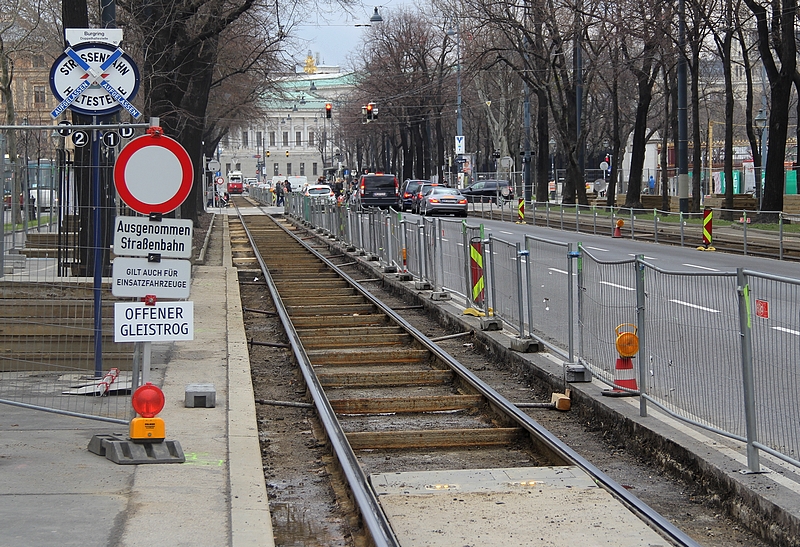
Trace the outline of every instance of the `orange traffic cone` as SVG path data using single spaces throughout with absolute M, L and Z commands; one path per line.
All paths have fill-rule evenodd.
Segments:
M 624 389 L 614 389 L 604 390 L 602 394 L 608 396 L 615 396 L 619 397 L 628 396 L 637 396 L 638 386 L 636 378 L 636 372 L 633 366 L 632 358 L 628 357 L 620 357 L 617 358 L 615 365 L 614 385 Z
M 614 238 L 621 238 L 622 236 L 621 232 L 621 228 L 624 224 L 624 221 L 622 219 L 618 219 L 615 224 L 615 225 L 612 236 Z

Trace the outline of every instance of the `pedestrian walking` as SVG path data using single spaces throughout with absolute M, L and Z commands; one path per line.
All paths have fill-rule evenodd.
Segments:
M 283 183 L 279 182 L 275 185 L 276 206 L 282 206 L 284 203 L 284 187 Z

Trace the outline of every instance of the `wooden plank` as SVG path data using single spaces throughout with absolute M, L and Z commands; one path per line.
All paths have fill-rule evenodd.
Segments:
M 525 433 L 523 428 L 482 428 L 477 429 L 419 430 L 388 431 L 374 432 L 355 432 L 347 433 L 347 438 L 353 450 L 384 449 L 441 448 L 504 445 L 515 441 Z
M 331 400 L 331 405 L 335 412 L 344 414 L 410 413 L 430 412 L 458 410 L 474 407 L 483 401 L 483 395 L 446 395 L 444 396 L 400 397 L 344 399 Z
M 412 349 L 393 346 L 382 348 L 346 348 L 331 350 L 310 350 L 306 352 L 313 366 L 340 366 L 370 364 L 380 364 L 385 365 L 403 363 L 425 363 L 431 358 L 431 353 L 425 349 Z
M 409 334 L 378 334 L 362 334 L 356 337 L 350 336 L 337 336 L 329 335 L 307 336 L 301 336 L 302 341 L 304 346 L 307 350 L 341 348 L 350 348 L 368 346 L 372 347 L 383 346 L 409 346 L 413 340 Z
M 384 387 L 418 385 L 438 385 L 452 382 L 454 374 L 451 370 L 426 370 L 422 371 L 396 371 L 374 372 L 326 372 L 317 374 L 318 378 L 323 386 L 328 387 Z

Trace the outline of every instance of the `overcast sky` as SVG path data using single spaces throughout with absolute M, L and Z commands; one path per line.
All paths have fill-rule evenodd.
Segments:
M 350 13 L 330 4 L 318 4 L 316 10 L 310 10 L 307 19 L 303 25 L 298 27 L 297 34 L 306 46 L 300 46 L 297 57 L 301 65 L 309 49 L 315 58 L 320 57 L 320 64 L 329 65 L 337 65 L 343 68 L 353 68 L 347 58 L 359 43 L 367 28 L 355 25 L 368 25 L 375 7 L 379 5 L 379 12 L 384 7 L 391 9 L 399 6 L 404 3 L 413 4 L 415 0 L 378 0 L 381 4 L 363 3 L 355 5 L 350 9 Z

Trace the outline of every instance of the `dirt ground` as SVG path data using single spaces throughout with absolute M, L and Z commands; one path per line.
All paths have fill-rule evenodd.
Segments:
M 264 468 L 277 545 L 363 546 L 364 541 L 344 489 L 339 481 L 312 409 L 304 407 L 308 402 L 303 381 L 287 349 L 252 345 L 250 355 Z M 656 467 L 628 452 L 614 434 L 598 424 L 580 418 L 577 412 L 559 413 L 547 410 L 529 409 L 529 414 L 591 462 L 675 524 L 704 547 L 750 546 L 764 547 L 768 545 L 719 512 L 714 500 L 694 485 L 675 480 Z M 447 351 L 508 399 L 517 402 L 548 401 L 550 393 L 501 367 L 481 353 L 479 345 L 469 338 L 459 338 L 438 343 Z M 265 314 L 245 312 L 247 339 L 269 342 L 287 342 L 286 336 L 277 319 Z M 240 275 L 243 306 L 267 311 L 274 309 L 265 287 L 257 282 L 258 273 L 246 272 Z M 399 312 L 426 335 L 432 337 L 450 334 L 429 317 L 414 309 Z M 402 300 L 375 287 L 372 291 L 378 298 L 394 306 L 408 305 Z M 215 225 L 212 247 L 217 244 L 222 233 L 221 222 Z M 216 253 L 210 253 L 208 260 L 215 261 Z

